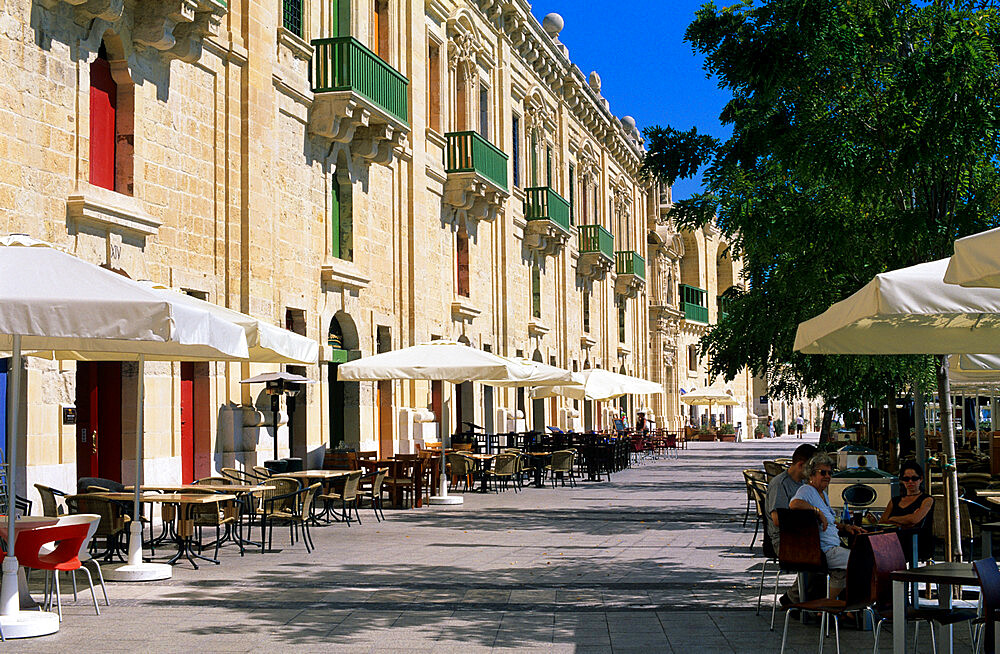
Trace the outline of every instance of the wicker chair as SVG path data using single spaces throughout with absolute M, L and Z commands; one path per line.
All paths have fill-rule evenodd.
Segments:
M 83 495 L 68 496 L 66 501 L 71 513 L 76 514 L 95 514 L 101 516 L 98 526 L 91 538 L 104 538 L 105 548 L 101 558 L 107 562 L 111 562 L 116 554 L 121 561 L 125 560 L 121 553 L 126 549 L 125 540 L 128 535 L 127 527 L 132 520 L 122 511 L 120 503 L 102 497 L 101 496 Z
M 461 454 L 454 453 L 446 454 L 446 464 L 450 474 L 451 486 L 457 486 L 458 481 L 461 480 L 465 482 L 465 490 L 469 490 L 471 483 L 471 479 L 474 469 L 473 462 L 467 457 Z
M 234 481 L 230 478 L 225 476 L 212 476 L 208 477 L 202 478 L 193 482 L 194 485 L 232 485 Z
M 562 450 L 553 452 L 550 464 L 545 466 L 545 469 L 549 474 L 554 488 L 557 480 L 555 479 L 559 479 L 564 487 L 566 478 L 570 478 L 571 486 L 575 486 L 575 474 L 573 465 L 575 454 L 572 450 Z
M 252 472 L 258 482 L 271 478 L 273 474 L 272 471 L 265 467 L 261 466 L 252 466 Z
M 239 544 L 241 557 L 244 553 L 242 539 L 236 538 L 232 531 L 237 524 L 240 514 L 239 508 L 236 501 L 228 501 L 216 504 L 194 505 L 190 507 L 190 514 L 193 519 L 193 524 L 198 532 L 199 551 L 204 549 L 202 533 L 204 527 L 214 527 L 216 532 L 214 559 L 218 559 L 219 546 L 228 538 Z M 225 478 L 208 477 L 195 481 L 194 485 L 212 485 L 225 482 L 217 481 Z M 221 533 L 224 526 L 226 530 L 225 536 Z
M 754 500 L 754 492 L 751 483 L 753 481 L 760 481 L 766 483 L 766 474 L 764 471 L 751 469 L 744 469 L 743 474 L 746 488 L 747 498 L 746 510 L 743 522 L 745 528 Z
M 325 513 L 330 513 L 330 503 L 340 501 L 341 516 L 339 520 L 346 523 L 350 526 L 352 519 L 350 513 L 352 507 L 360 525 L 361 521 L 358 510 L 359 483 L 363 474 L 360 470 L 352 471 L 344 478 L 343 487 L 339 492 L 332 492 L 319 495 L 318 499 L 324 501 Z
M 362 488 L 358 494 L 358 501 L 368 500 L 372 503 L 372 508 L 377 520 L 380 521 L 384 519 L 384 513 L 382 510 L 382 486 L 389 472 L 389 468 L 381 468 L 365 476 L 360 479 L 362 483 L 370 479 L 370 487 Z
M 397 455 L 396 459 L 390 469 L 390 476 L 385 479 L 384 483 L 393 498 L 398 500 L 398 506 L 403 507 L 406 502 L 406 496 L 409 495 L 411 500 L 411 506 L 415 506 L 416 502 L 415 487 L 416 470 L 420 467 L 421 463 L 417 455 Z
M 221 468 L 220 471 L 223 477 L 230 479 L 235 483 L 249 485 L 254 485 L 258 484 L 260 480 L 256 476 L 245 471 L 234 468 Z
M 66 493 L 57 489 L 39 484 L 34 484 L 41 498 L 43 511 L 43 515 L 49 517 L 56 517 L 68 513 L 66 502 L 62 498 L 66 497 Z
M 322 486 L 319 482 L 308 487 L 297 490 L 293 492 L 274 496 L 264 501 L 266 518 L 262 524 L 262 552 L 264 527 L 267 526 L 267 547 L 271 550 L 274 522 L 289 524 L 291 544 L 294 545 L 297 539 L 298 530 L 301 525 L 303 535 L 302 539 L 306 546 L 307 553 L 311 552 L 314 547 L 309 529 L 309 525 L 312 519 L 313 503 Z
M 518 489 L 516 479 L 517 467 L 519 456 L 515 454 L 500 454 L 495 457 L 492 468 L 488 475 L 493 479 L 495 490 L 501 481 L 505 490 L 506 490 L 512 480 L 514 482 L 513 486 L 516 493 Z
M 265 538 L 269 519 L 291 513 L 294 508 L 294 502 L 289 498 L 302 488 L 300 482 L 293 478 L 279 476 L 268 479 L 267 483 L 268 489 L 261 492 L 258 496 L 259 502 L 252 514 L 254 518 L 260 519 L 262 539 L 261 546 L 263 551 L 266 542 Z

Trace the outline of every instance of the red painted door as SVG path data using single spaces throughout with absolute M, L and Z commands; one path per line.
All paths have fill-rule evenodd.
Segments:
M 89 150 L 90 184 L 113 190 L 115 185 L 115 128 L 117 93 L 117 87 L 111 75 L 109 62 L 104 58 L 99 56 L 91 65 L 90 70 L 91 81 L 90 92 L 90 146 Z
M 77 368 L 77 405 L 78 409 L 77 438 L 77 477 L 95 476 L 121 482 L 122 446 L 122 395 L 121 391 L 122 373 L 121 363 L 116 362 L 79 362 Z
M 189 362 L 182 362 L 180 366 L 181 378 L 181 391 L 180 400 L 181 422 L 180 447 L 181 457 L 181 481 L 185 484 L 191 483 L 194 479 L 194 449 L 195 377 L 194 364 Z

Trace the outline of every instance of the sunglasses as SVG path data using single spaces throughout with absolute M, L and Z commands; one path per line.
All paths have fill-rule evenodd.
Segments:
M 904 476 L 899 478 L 905 482 L 911 482 L 920 481 L 922 477 L 914 476 Z
M 831 476 L 832 474 L 832 470 L 828 469 L 821 469 L 816 471 L 816 473 L 822 476 Z

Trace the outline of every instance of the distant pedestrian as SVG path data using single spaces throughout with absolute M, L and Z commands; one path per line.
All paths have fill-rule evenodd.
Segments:
M 768 418 L 767 429 L 767 433 L 769 438 L 775 438 L 775 427 L 773 417 L 769 415 Z
M 800 414 L 796 419 L 796 426 L 797 438 L 802 438 L 804 431 L 804 417 Z
M 742 422 L 737 422 L 735 429 L 735 442 L 742 442 Z

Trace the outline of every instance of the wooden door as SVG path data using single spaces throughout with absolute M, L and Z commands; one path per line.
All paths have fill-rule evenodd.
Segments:
M 91 184 L 113 190 L 115 181 L 115 132 L 117 92 L 117 86 L 112 77 L 108 60 L 99 56 L 90 66 L 90 83 L 89 178 Z
M 377 396 L 379 443 L 380 457 L 385 458 L 395 455 L 394 447 L 392 411 L 392 381 L 379 381 L 376 390 Z
M 122 446 L 122 368 L 119 362 L 80 362 L 77 366 L 77 405 L 78 411 L 77 434 L 77 477 L 100 477 L 121 482 Z
M 180 437 L 181 471 L 181 480 L 183 484 L 190 484 L 194 479 L 194 439 L 195 431 L 194 364 L 190 362 L 181 362 L 180 367 L 181 378 L 180 401 L 181 424 Z

